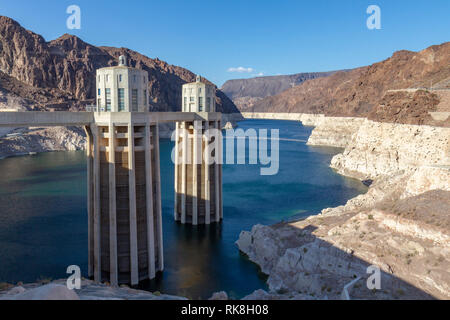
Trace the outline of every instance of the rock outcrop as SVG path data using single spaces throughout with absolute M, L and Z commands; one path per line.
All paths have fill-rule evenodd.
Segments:
M 365 120 L 351 138 L 345 151 L 332 159 L 331 166 L 340 173 L 345 175 L 363 179 L 374 179 L 381 175 L 390 175 L 403 170 L 411 170 L 423 166 L 450 166 L 449 150 L 450 142 L 450 128 L 375 122 L 370 120 Z
M 75 127 L 53 127 L 49 128 L 12 129 L 9 133 L 10 136 L 0 138 L 0 158 L 15 155 L 25 155 L 31 153 L 35 153 L 51 151 L 65 151 L 84 150 L 86 142 L 83 129 Z
M 363 118 L 354 118 L 350 117 L 346 118 L 330 117 L 322 117 L 314 119 L 308 119 L 306 123 L 309 123 L 316 126 L 308 140 L 308 145 L 323 146 L 330 146 L 344 148 L 348 146 L 354 134 L 358 131 L 365 119 Z

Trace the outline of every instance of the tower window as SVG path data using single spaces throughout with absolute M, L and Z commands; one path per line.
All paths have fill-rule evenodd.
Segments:
M 106 111 L 110 112 L 111 110 L 111 90 L 110 88 L 106 88 L 105 90 L 106 96 Z
M 143 91 L 143 96 L 144 106 L 147 106 L 147 91 L 145 88 Z
M 118 77 L 120 83 L 122 81 L 122 77 L 121 73 Z
M 211 106 L 211 99 L 212 98 L 208 97 L 206 99 L 206 110 L 208 113 L 211 109 L 210 110 Z
M 101 94 L 101 89 L 98 89 L 98 96 L 102 95 Z
M 199 97 L 198 100 L 199 98 L 199 111 L 202 112 L 203 110 L 203 97 Z
M 124 111 L 125 109 L 125 103 L 124 90 L 123 88 L 119 88 L 118 91 L 118 103 L 119 103 L 118 107 L 119 111 Z
M 136 89 L 132 89 L 132 111 L 138 111 L 138 90 Z

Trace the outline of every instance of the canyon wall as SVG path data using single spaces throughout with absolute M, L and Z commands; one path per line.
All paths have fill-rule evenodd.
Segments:
M 364 120 L 356 132 L 352 135 L 345 151 L 332 159 L 331 166 L 342 174 L 362 179 L 374 179 L 381 175 L 390 175 L 403 170 L 410 171 L 422 166 L 430 166 L 441 167 L 450 165 L 449 155 L 450 135 L 450 128 L 426 126 L 397 124 L 376 122 L 369 120 Z M 331 121 L 331 129 L 328 125 L 330 136 L 333 136 L 331 132 L 336 125 L 339 121 Z M 342 140 L 342 133 L 338 130 L 335 135 Z M 319 132 L 324 130 L 319 127 Z M 346 120 L 342 122 L 345 126 Z
M 362 124 L 365 120 L 364 118 L 346 117 L 323 117 L 312 119 L 305 116 L 300 119 L 305 126 L 305 123 L 312 124 L 315 128 L 308 140 L 308 145 L 323 146 L 332 146 L 342 148 L 347 147 L 353 136 L 359 129 Z

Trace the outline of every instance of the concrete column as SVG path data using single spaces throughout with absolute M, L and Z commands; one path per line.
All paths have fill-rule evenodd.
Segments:
M 101 201 L 100 194 L 100 151 L 99 130 L 96 125 L 91 125 L 91 132 L 93 133 L 94 147 L 94 172 L 93 176 L 95 192 L 94 197 L 95 201 L 94 210 L 93 228 L 94 242 L 94 279 L 97 283 L 102 281 L 101 275 L 101 235 L 100 202 Z
M 180 123 L 176 122 L 175 135 L 176 133 L 175 148 L 175 157 L 174 161 L 175 171 L 174 178 L 175 176 L 174 185 L 174 217 L 175 221 L 179 221 L 178 206 L 178 192 L 179 194 L 178 185 L 178 181 L 179 177 L 178 176 L 179 172 L 178 168 L 179 160 L 179 124 Z
M 94 272 L 94 241 L 93 229 L 94 209 L 94 192 L 93 165 L 93 140 L 91 128 L 88 126 L 84 126 L 87 141 L 86 142 L 87 169 L 87 198 L 88 220 L 88 276 L 93 278 Z
M 203 161 L 205 168 L 205 224 L 209 225 L 211 221 L 210 216 L 210 201 L 211 197 L 210 192 L 210 168 L 208 163 L 206 163 L 206 160 L 209 155 L 210 151 L 209 146 L 209 137 L 208 139 L 204 133 L 203 138 L 204 136 L 205 146 L 205 151 Z M 206 121 L 204 125 L 205 133 L 206 133 L 209 128 L 209 121 Z
M 197 179 L 199 158 L 199 146 L 201 151 L 201 139 L 199 144 L 199 130 L 201 130 L 202 125 L 202 121 L 194 121 L 193 140 L 193 165 L 192 188 L 193 192 L 192 207 L 192 225 L 198 225 L 198 183 Z
M 111 122 L 109 125 L 109 235 L 110 257 L 110 282 L 112 286 L 118 286 L 118 269 L 117 246 L 117 222 L 116 199 L 116 184 L 115 161 L 115 147 L 116 143 L 115 132 L 115 128 Z
M 221 154 L 220 153 L 220 137 L 216 135 L 214 145 L 215 143 L 215 162 L 214 166 L 215 170 L 215 220 L 216 222 L 220 222 L 220 194 L 219 173 L 219 158 Z M 220 130 L 218 121 L 214 121 L 216 130 Z
M 222 166 L 223 158 L 223 141 L 222 136 L 220 136 L 219 141 L 219 150 L 220 148 L 219 159 L 220 162 L 219 167 L 219 181 L 220 191 L 219 195 L 220 201 L 220 218 L 223 219 L 223 182 L 222 178 L 223 164 Z M 223 132 L 221 130 L 221 123 L 219 120 L 218 124 L 219 124 L 218 128 L 219 132 Z
M 187 159 L 188 149 L 187 151 L 188 142 L 187 123 L 183 121 L 182 140 L 182 171 L 181 184 L 182 182 L 181 189 L 181 223 L 184 224 L 186 223 L 186 204 L 187 182 Z
M 130 257 L 131 279 L 131 285 L 136 285 L 139 283 L 138 266 L 138 259 L 137 236 L 137 225 L 136 202 L 136 194 L 135 171 L 135 159 L 134 136 L 134 127 L 132 123 L 128 123 L 128 156 L 129 178 L 129 194 L 130 224 Z
M 159 249 L 158 253 L 159 261 L 159 269 L 161 272 L 164 268 L 163 246 L 162 223 L 162 215 L 161 192 L 161 188 L 160 165 L 160 158 L 159 135 L 159 128 L 157 123 L 155 127 L 154 146 L 155 150 L 156 181 L 157 193 L 157 218 L 158 242 L 159 244 L 158 249 Z
M 147 231 L 147 238 L 148 270 L 149 278 L 152 279 L 154 278 L 156 273 L 155 266 L 155 238 L 154 225 L 153 194 L 152 159 L 151 132 L 149 123 L 147 123 L 145 129 L 145 148 L 146 182 L 146 209 Z

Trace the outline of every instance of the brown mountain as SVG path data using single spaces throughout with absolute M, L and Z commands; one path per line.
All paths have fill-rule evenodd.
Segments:
M 120 55 L 127 56 L 129 65 L 149 72 L 149 92 L 152 111 L 176 111 L 181 109 L 181 85 L 195 80 L 195 74 L 186 69 L 171 65 L 158 59 L 151 59 L 139 53 L 126 48 L 96 47 L 85 42 L 78 37 L 66 34 L 55 40 L 48 42 L 41 36 L 23 28 L 20 24 L 8 17 L 0 16 L 0 84 L 3 95 L 16 96 L 26 100 L 29 108 L 44 109 L 50 107 L 56 107 L 60 109 L 79 109 L 86 104 L 94 101 L 95 93 L 95 73 L 96 69 L 117 64 L 117 60 Z M 222 92 L 217 90 L 217 102 L 218 110 L 226 113 L 239 112 L 233 102 Z
M 324 72 L 302 73 L 294 74 L 290 75 L 270 76 L 257 77 L 245 79 L 235 79 L 226 81 L 220 89 L 238 106 L 241 111 L 252 106 L 256 102 L 266 97 L 275 95 L 304 82 L 305 81 L 322 77 L 329 76 L 337 71 L 333 71 L 331 72 Z
M 381 107 L 380 103 L 387 90 L 425 87 L 444 88 L 450 88 L 450 41 L 439 45 L 432 46 L 419 52 L 401 51 L 394 53 L 392 57 L 378 63 L 345 72 L 338 72 L 330 76 L 307 81 L 272 97 L 268 97 L 255 103 L 251 110 L 257 112 L 287 112 L 310 113 L 322 113 L 326 115 L 343 116 L 366 116 L 370 113 L 374 116 L 378 113 L 373 109 Z M 434 105 L 436 102 L 433 97 L 425 100 Z M 400 104 L 393 101 L 393 96 L 390 96 L 390 104 Z M 417 95 L 415 101 L 422 100 Z M 377 112 L 386 116 L 387 112 Z

